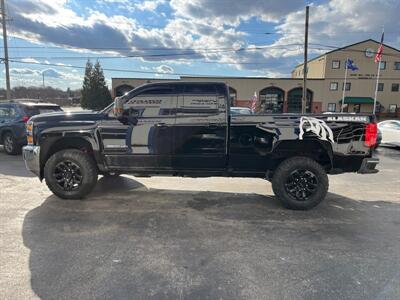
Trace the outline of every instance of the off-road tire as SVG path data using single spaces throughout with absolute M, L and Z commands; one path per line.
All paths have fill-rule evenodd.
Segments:
M 4 151 L 9 155 L 16 155 L 21 153 L 22 148 L 17 142 L 15 138 L 11 132 L 6 132 L 3 136 L 3 143 Z
M 280 200 L 284 207 L 295 210 L 308 210 L 318 205 L 325 197 L 327 193 L 329 185 L 328 177 L 323 167 L 317 162 L 311 158 L 298 156 L 287 159 L 280 163 L 274 173 L 272 180 L 272 187 L 275 194 L 279 200 Z M 305 200 L 299 200 L 297 199 L 289 193 L 286 185 L 289 178 L 296 170 L 305 170 L 311 172 L 315 177 L 318 183 L 316 186 L 315 191 Z
M 74 149 L 67 149 L 55 153 L 46 162 L 44 170 L 44 175 L 47 186 L 54 194 L 63 199 L 69 199 L 74 200 L 83 198 L 91 192 L 97 183 L 98 171 L 94 161 L 87 153 Z M 76 190 L 66 191 L 59 186 L 56 180 L 54 173 L 56 166 L 64 161 L 69 161 L 79 166 L 82 177 L 81 183 Z

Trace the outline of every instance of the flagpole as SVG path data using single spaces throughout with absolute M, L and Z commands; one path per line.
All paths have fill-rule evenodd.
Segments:
M 377 77 L 376 81 L 375 92 L 374 100 L 373 113 L 375 115 L 376 108 L 377 96 L 378 88 L 380 73 L 380 68 L 381 60 L 379 60 L 378 63 Z
M 345 76 L 343 89 L 342 98 L 341 113 L 343 113 L 344 104 L 345 98 L 345 93 L 347 81 L 348 65 L 348 58 L 347 56 L 345 63 Z
M 376 108 L 377 96 L 378 88 L 380 73 L 381 61 L 383 49 L 384 32 L 384 28 L 382 25 L 382 33 L 380 45 L 378 52 L 375 57 L 375 63 L 378 56 L 378 66 L 376 84 L 375 89 L 374 104 L 373 109 L 373 113 L 375 116 Z

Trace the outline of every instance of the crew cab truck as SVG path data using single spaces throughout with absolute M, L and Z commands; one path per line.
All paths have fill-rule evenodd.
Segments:
M 376 143 L 377 129 L 374 116 L 367 115 L 333 114 L 326 115 L 270 114 L 230 115 L 228 86 L 223 83 L 207 82 L 166 82 L 147 84 L 136 88 L 121 97 L 115 99 L 114 103 L 100 112 L 56 113 L 32 117 L 27 124 L 27 130 L 31 143 L 22 149 L 27 168 L 45 181 L 51 191 L 63 199 L 80 199 L 89 194 L 96 184 L 98 175 L 110 176 L 125 173 L 141 176 L 159 175 L 200 177 L 219 176 L 263 178 L 272 182 L 273 191 L 286 208 L 303 210 L 312 208 L 323 200 L 328 190 L 328 175 L 346 172 L 375 173 L 378 159 L 372 157 L 372 149 Z

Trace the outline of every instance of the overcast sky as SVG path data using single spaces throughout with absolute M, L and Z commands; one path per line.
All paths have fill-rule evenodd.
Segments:
M 294 66 L 302 61 L 304 33 L 304 13 L 306 4 L 310 4 L 310 57 L 332 50 L 332 46 L 342 46 L 370 38 L 379 40 L 383 25 L 385 29 L 385 43 L 400 49 L 400 0 L 337 0 L 308 2 L 303 0 L 157 0 L 149 1 L 109 0 L 5 0 L 8 18 L 9 50 L 12 86 L 41 85 L 43 72 L 46 84 L 64 89 L 81 87 L 84 66 L 88 57 L 94 60 L 99 59 L 105 71 L 106 79 L 110 86 L 112 77 L 176 78 L 178 74 L 233 76 L 256 76 L 279 77 L 289 76 Z M 4 87 L 4 65 L 0 65 L 3 75 L 0 79 L 0 85 Z

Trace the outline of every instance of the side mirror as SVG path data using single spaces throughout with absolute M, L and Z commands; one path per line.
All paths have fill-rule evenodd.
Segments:
M 119 119 L 123 116 L 124 108 L 123 106 L 124 102 L 121 98 L 122 97 L 117 97 L 116 99 L 115 97 L 113 111 L 116 118 Z

